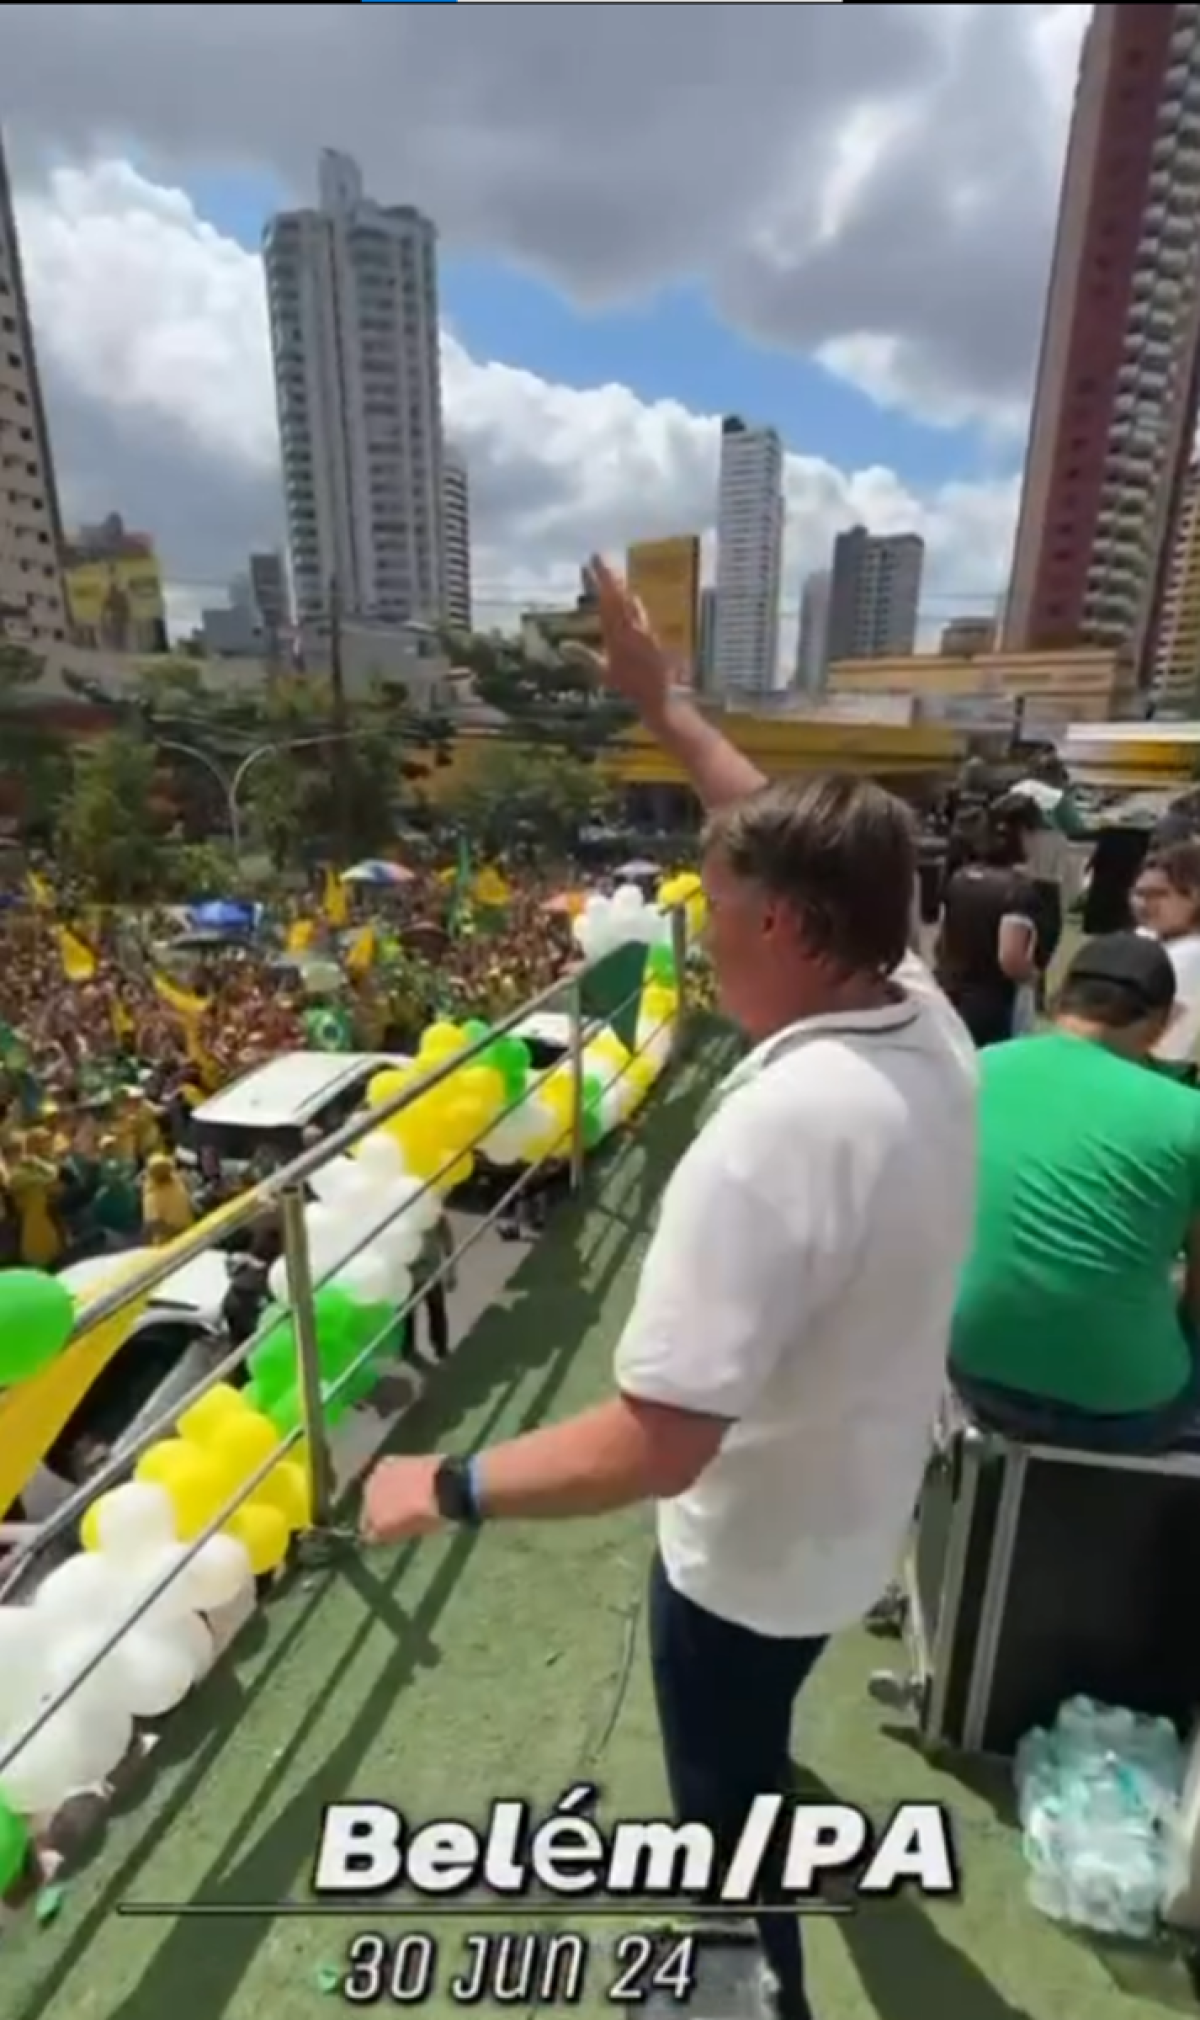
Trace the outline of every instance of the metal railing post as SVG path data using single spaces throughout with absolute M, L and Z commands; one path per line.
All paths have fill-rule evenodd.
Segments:
M 585 1033 L 582 976 L 576 976 L 570 990 L 570 1061 L 572 1096 L 571 1116 L 570 1185 L 573 1192 L 579 1191 L 583 1185 L 586 1153 L 584 1092 L 585 1072 Z
M 334 1496 L 333 1466 L 323 1400 L 316 1309 L 305 1215 L 304 1188 L 297 1186 L 286 1189 L 281 1202 L 289 1301 L 297 1349 L 298 1374 L 311 1478 L 313 1527 L 326 1527 L 332 1519 Z
M 687 910 L 686 905 L 676 905 L 670 914 L 672 951 L 675 970 L 675 984 L 678 1000 L 678 1006 L 673 1039 L 673 1051 L 676 1055 L 682 1050 L 686 1037 L 689 940 Z

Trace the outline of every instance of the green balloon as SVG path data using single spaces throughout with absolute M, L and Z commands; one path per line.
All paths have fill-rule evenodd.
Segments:
M 60 1280 L 41 1271 L 19 1268 L 0 1271 L 0 1386 L 16 1385 L 36 1374 L 51 1362 L 67 1343 L 75 1321 L 75 1303 L 69 1291 Z
M 598 1109 L 585 1109 L 583 1120 L 583 1139 L 585 1149 L 589 1151 L 596 1149 L 602 1141 L 604 1134 L 604 1125 L 602 1116 Z
M 298 1389 L 294 1386 L 273 1399 L 265 1413 L 282 1436 L 287 1436 L 301 1427 L 303 1420 L 303 1411 Z
M 487 1038 L 491 1027 L 484 1021 L 477 1019 L 470 1019 L 462 1027 L 463 1034 L 469 1044 L 478 1044 Z
M 10 1805 L 0 1792 L 0 1894 L 7 1892 L 23 1875 L 29 1858 L 31 1839 L 27 1823 Z
M 254 1348 L 248 1359 L 248 1366 L 255 1385 L 268 1396 L 275 1397 L 294 1386 L 297 1378 L 296 1344 L 292 1320 L 274 1308 L 264 1316 L 269 1320 L 276 1313 L 275 1322 Z
M 673 986 L 677 980 L 677 973 L 674 955 L 671 948 L 661 945 L 651 948 L 647 959 L 646 968 L 647 977 L 653 982 L 661 986 Z

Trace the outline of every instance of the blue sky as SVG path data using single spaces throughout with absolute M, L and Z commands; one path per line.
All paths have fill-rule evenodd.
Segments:
M 540 279 L 497 261 L 444 254 L 442 265 L 443 312 L 460 341 L 476 359 L 521 367 L 549 380 L 580 389 L 617 381 L 648 401 L 670 397 L 699 413 L 741 412 L 749 419 L 776 424 L 790 448 L 854 470 L 878 464 L 888 466 L 912 487 L 924 490 L 952 479 L 969 480 L 997 475 L 996 450 L 970 429 L 938 430 L 888 411 L 812 363 L 757 343 L 720 323 L 699 287 L 672 288 L 618 313 L 584 314 Z M 187 188 L 199 212 L 217 229 L 256 250 L 265 216 L 288 201 L 284 192 L 255 176 L 191 176 Z

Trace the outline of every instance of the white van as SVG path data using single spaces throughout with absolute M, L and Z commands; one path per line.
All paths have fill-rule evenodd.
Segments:
M 371 1080 L 380 1071 L 411 1065 L 407 1055 L 289 1052 L 253 1068 L 192 1111 L 188 1148 L 193 1157 L 209 1146 L 218 1153 L 224 1170 L 236 1172 L 266 1150 L 285 1161 L 301 1154 L 306 1130 L 316 1128 L 324 1136 L 343 1124 L 362 1103 Z

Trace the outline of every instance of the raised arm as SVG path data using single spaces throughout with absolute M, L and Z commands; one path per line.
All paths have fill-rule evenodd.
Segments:
M 588 570 L 597 596 L 603 635 L 603 655 L 592 654 L 582 647 L 572 648 L 572 656 L 588 663 L 606 685 L 630 703 L 654 739 L 677 760 L 705 807 L 714 809 L 754 793 L 768 781 L 675 685 L 671 660 L 651 631 L 641 606 L 602 557 L 595 556 Z

